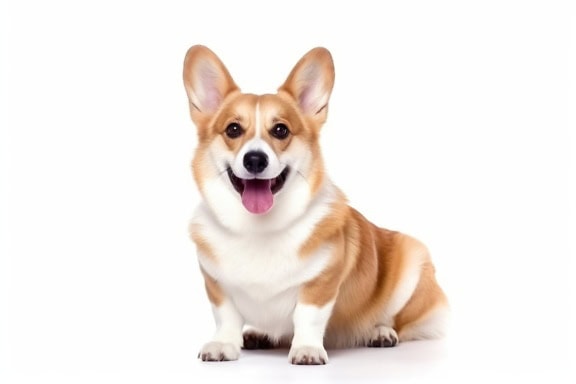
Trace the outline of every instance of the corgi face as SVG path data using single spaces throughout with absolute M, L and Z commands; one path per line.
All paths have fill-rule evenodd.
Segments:
M 244 208 L 252 214 L 264 214 L 272 209 L 276 195 L 280 193 L 291 176 L 291 169 L 302 170 L 309 167 L 298 160 L 306 159 L 305 147 L 299 141 L 312 139 L 310 131 L 306 129 L 293 105 L 279 97 L 274 95 L 265 95 L 261 96 L 240 94 L 222 109 L 213 123 L 221 132 L 215 132 L 212 141 L 222 141 L 224 150 L 216 155 L 221 158 L 219 169 L 226 170 L 229 184 L 239 196 Z
M 328 51 L 322 48 L 313 49 L 298 62 L 277 94 L 254 95 L 241 93 L 225 67 L 215 54 L 204 46 L 194 46 L 187 52 L 184 68 L 184 81 L 190 104 L 191 117 L 197 127 L 199 142 L 193 161 L 193 169 L 195 180 L 206 203 L 223 225 L 239 230 L 255 221 L 268 222 L 267 228 L 274 229 L 293 220 L 296 215 L 303 211 L 324 181 L 323 166 L 318 140 L 319 131 L 326 118 L 328 102 L 334 79 L 333 63 Z

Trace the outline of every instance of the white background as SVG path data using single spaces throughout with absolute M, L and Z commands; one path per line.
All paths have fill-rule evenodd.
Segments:
M 420 2 L 244 1 L 11 1 L 0 6 L 0 383 L 156 382 L 161 383 L 237 381 L 345 381 L 352 378 L 386 382 L 443 381 L 468 382 L 507 381 L 536 378 L 553 382 L 576 381 L 575 306 L 576 165 L 575 160 L 576 105 L 575 14 L 569 1 L 424 1 Z M 387 350 L 364 349 L 333 352 L 327 367 L 291 367 L 284 351 L 247 353 L 237 363 L 203 364 L 196 360 L 197 351 L 213 332 L 211 313 L 197 268 L 194 248 L 187 236 L 187 220 L 199 199 L 188 168 L 196 140 L 181 79 L 181 65 L 188 46 L 200 43 L 210 46 L 223 60 L 242 89 L 268 93 L 281 84 L 296 61 L 314 45 L 329 47 L 336 63 L 336 83 L 322 140 L 329 173 L 355 206 L 377 224 L 413 234 L 428 244 L 453 307 L 451 335 L 443 341 L 409 343 Z

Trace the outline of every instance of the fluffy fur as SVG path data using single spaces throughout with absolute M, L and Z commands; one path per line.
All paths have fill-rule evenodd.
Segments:
M 212 305 L 217 327 L 215 334 L 198 355 L 204 361 L 236 360 L 242 348 L 266 348 L 282 345 L 290 346 L 289 361 L 294 364 L 324 364 L 329 360 L 325 348 L 360 346 L 389 347 L 406 340 L 439 337 L 444 333 L 444 321 L 448 308 L 446 297 L 435 280 L 434 268 L 425 245 L 407 235 L 377 227 L 348 205 L 345 196 L 326 175 L 319 145 L 320 130 L 327 117 L 329 99 L 334 81 L 334 65 L 330 54 L 325 48 L 315 48 L 302 57 L 276 94 L 257 95 L 242 93 L 219 58 L 205 46 L 193 46 L 187 52 L 184 65 L 184 82 L 189 101 L 191 117 L 198 130 L 198 146 L 192 164 L 194 177 L 203 199 L 190 225 L 190 234 L 196 245 L 208 297 Z

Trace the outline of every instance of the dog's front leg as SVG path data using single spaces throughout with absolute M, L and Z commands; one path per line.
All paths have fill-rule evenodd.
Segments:
M 319 365 L 328 363 L 328 356 L 323 344 L 324 334 L 333 309 L 339 286 L 341 267 L 340 263 L 335 262 L 318 277 L 308 282 L 301 287 L 297 304 L 293 314 L 294 334 L 289 355 L 289 363 L 300 365 Z
M 323 345 L 323 340 L 326 327 L 331 314 L 334 301 L 331 301 L 321 306 L 299 302 L 296 306 L 293 316 L 294 328 L 294 335 L 289 354 L 289 360 L 292 364 L 303 365 L 315 365 L 326 364 L 328 361 L 327 353 Z
M 211 341 L 205 344 L 198 355 L 203 361 L 225 361 L 236 360 L 239 358 L 243 340 L 242 332 L 244 324 L 244 320 L 230 299 L 226 297 L 217 282 L 210 276 L 203 271 L 206 288 L 208 296 L 211 302 L 217 329 Z

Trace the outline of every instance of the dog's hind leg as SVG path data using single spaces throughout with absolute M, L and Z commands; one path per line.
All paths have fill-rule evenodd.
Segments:
M 291 336 L 287 335 L 279 338 L 275 338 L 259 330 L 255 329 L 251 327 L 249 327 L 243 331 L 243 349 L 248 350 L 262 350 L 278 348 L 287 348 L 290 346 L 290 342 Z
M 243 336 L 243 348 L 247 350 L 268 349 L 275 348 L 276 344 L 269 336 L 264 333 L 257 331 L 253 329 L 249 329 L 244 331 Z
M 395 318 L 395 326 L 399 336 L 399 341 L 404 341 L 422 339 L 434 339 L 444 336 L 449 316 L 449 306 L 445 295 L 437 283 L 434 274 L 434 267 L 429 263 L 425 263 L 422 267 L 422 275 L 419 284 L 411 298 Z
M 399 339 L 402 341 L 429 339 L 436 339 L 445 336 L 449 315 L 449 307 L 444 303 L 440 303 L 439 305 L 430 310 L 423 316 L 417 320 L 403 325 L 399 332 Z
M 434 266 L 432 264 L 426 247 L 416 239 L 403 235 L 400 239 L 396 250 L 389 257 L 397 262 L 391 264 L 396 268 L 388 273 L 396 279 L 391 279 L 395 284 L 384 285 L 384 295 L 387 299 L 383 311 L 366 345 L 373 347 L 391 347 L 402 341 L 417 339 L 437 338 L 443 335 L 445 321 L 448 311 L 448 303 L 442 290 L 436 282 Z
M 393 251 L 388 254 L 390 261 L 389 266 L 383 283 L 381 297 L 386 303 L 366 343 L 370 347 L 395 347 L 401 339 L 398 334 L 399 329 L 396 320 L 396 316 L 401 313 L 417 292 L 422 276 L 422 267 L 428 257 L 426 248 L 417 240 L 405 235 L 399 235 L 396 241 L 396 246 Z

